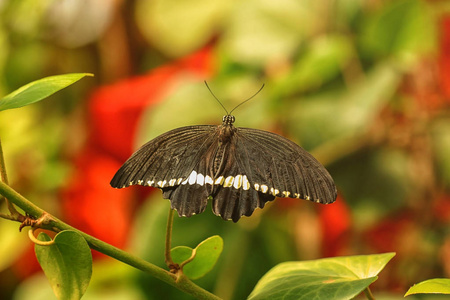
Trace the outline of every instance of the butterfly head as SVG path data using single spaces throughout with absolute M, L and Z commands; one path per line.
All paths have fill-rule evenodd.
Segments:
M 219 126 L 219 139 L 221 143 L 229 143 L 236 130 L 236 129 L 233 125 L 235 118 L 234 116 L 228 114 L 224 116 L 223 115 L 223 120 L 222 125 Z
M 235 117 L 232 115 L 226 114 L 228 115 L 224 115 L 223 118 L 222 123 L 223 121 L 222 125 L 224 126 L 228 126 L 232 125 L 235 121 Z

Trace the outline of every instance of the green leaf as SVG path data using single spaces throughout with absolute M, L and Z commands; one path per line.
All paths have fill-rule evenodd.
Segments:
M 180 264 L 184 262 L 189 259 L 192 255 L 193 249 L 187 246 L 178 246 L 171 249 L 171 254 L 172 260 L 176 263 Z
M 377 279 L 377 275 L 396 253 L 386 253 L 384 254 L 353 256 L 328 258 L 309 261 L 297 262 L 287 262 L 279 264 L 273 268 L 261 278 L 252 292 L 248 299 L 320 299 L 349 299 L 359 294 L 373 282 Z
M 90 249 L 85 239 L 79 233 L 72 231 L 62 231 L 55 236 L 53 244 L 46 246 L 35 244 L 35 250 L 36 256 L 58 299 L 80 299 L 85 292 L 89 284 L 92 273 L 92 257 Z M 38 237 L 39 241 L 51 241 L 50 237 L 44 233 L 40 233 Z
M 87 73 L 72 73 L 74 74 L 69 74 L 46 77 L 32 82 L 16 90 L 0 99 L 0 111 L 22 107 L 41 100 L 74 83 L 84 77 L 94 75 Z
M 187 260 L 192 256 L 193 251 L 195 251 L 195 258 L 191 261 L 186 264 L 183 268 L 183 273 L 191 279 L 197 279 L 202 277 L 212 269 L 216 263 L 223 249 L 223 241 L 221 237 L 216 235 L 208 238 L 200 243 L 195 249 L 184 246 L 175 247 L 171 251 L 172 260 L 176 263 L 181 264 Z
M 450 294 L 450 279 L 442 278 L 435 278 L 437 279 L 432 279 L 421 282 L 413 286 L 406 292 L 405 297 L 412 294 L 417 294 L 421 293 L 426 294 Z

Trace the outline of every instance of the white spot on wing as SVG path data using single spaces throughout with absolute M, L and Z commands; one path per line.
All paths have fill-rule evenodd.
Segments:
M 305 199 L 306 200 L 311 200 L 310 196 L 306 196 Z
M 239 189 L 241 187 L 242 183 L 242 175 L 237 175 L 234 179 L 233 187 L 236 189 Z
M 162 188 L 166 185 L 167 181 L 165 180 L 163 181 L 159 181 L 157 184 L 158 186 Z
M 223 187 L 231 187 L 233 185 L 234 177 L 232 176 L 228 176 L 225 180 L 223 184 Z
M 244 190 L 249 190 L 250 188 L 250 184 L 245 174 L 243 177 L 242 186 Z
M 172 188 L 175 184 L 176 183 L 176 179 L 171 179 L 169 182 L 169 186 L 172 186 Z
M 205 181 L 204 175 L 199 173 L 197 176 L 197 178 L 196 183 L 202 186 L 204 185 L 204 181 Z
M 205 184 L 209 184 L 213 185 L 214 183 L 212 178 L 208 175 L 206 175 L 205 178 Z
M 258 191 L 259 191 L 260 187 L 261 186 L 257 183 L 255 183 L 254 186 L 255 190 Z
M 196 183 L 197 176 L 197 172 L 194 170 L 193 170 L 190 175 L 189 178 L 188 184 L 189 183 L 191 185 Z
M 277 196 L 279 194 L 279 190 L 278 189 L 270 188 L 270 192 L 273 196 Z

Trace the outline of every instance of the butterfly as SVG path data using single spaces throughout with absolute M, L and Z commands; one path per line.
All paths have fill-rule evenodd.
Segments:
M 180 216 L 189 217 L 204 211 L 209 201 L 212 201 L 212 212 L 224 219 L 236 222 L 243 216 L 250 216 L 256 208 L 263 208 L 266 203 L 278 197 L 298 198 L 325 204 L 335 202 L 337 195 L 337 190 L 332 178 L 326 169 L 308 152 L 290 140 L 277 134 L 261 130 L 234 126 L 235 118 L 231 113 L 235 108 L 224 116 L 221 125 L 206 125 L 188 126 L 174 129 L 163 134 L 146 143 L 127 160 L 116 173 L 110 183 L 112 187 L 122 188 L 134 185 L 150 186 L 161 189 L 165 198 L 170 200 L 172 209 L 176 210 Z M 256 94 L 240 104 L 253 98 Z

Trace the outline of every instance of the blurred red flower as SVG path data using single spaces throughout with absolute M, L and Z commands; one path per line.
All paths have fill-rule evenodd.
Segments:
M 319 218 L 322 229 L 323 240 L 322 241 L 322 252 L 324 257 L 330 257 L 349 254 L 348 251 L 351 226 L 351 215 L 350 210 L 343 198 L 339 194 L 335 203 L 328 205 L 322 205 L 318 206 L 319 210 Z

